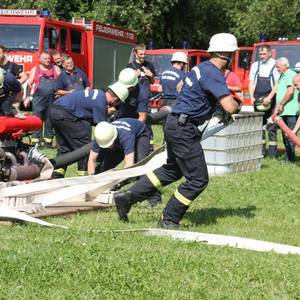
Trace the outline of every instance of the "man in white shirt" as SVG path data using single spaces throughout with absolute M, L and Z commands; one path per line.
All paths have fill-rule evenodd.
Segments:
M 276 83 L 279 77 L 279 73 L 275 67 L 275 61 L 272 57 L 272 51 L 269 45 L 262 45 L 259 50 L 259 55 L 260 59 L 252 64 L 250 71 L 249 80 L 249 92 L 251 101 L 254 105 L 255 111 L 264 111 L 265 113 L 263 120 L 263 124 L 266 124 L 267 120 L 271 115 L 275 105 Z M 268 134 L 269 140 L 269 148 L 268 153 L 271 158 L 276 156 L 275 148 L 277 148 L 277 136 L 273 136 L 275 131 L 269 130 Z M 266 145 L 264 144 L 263 151 L 265 155 L 266 149 Z M 263 134 L 263 140 L 265 144 L 265 134 Z M 257 103 L 263 105 L 256 106 Z

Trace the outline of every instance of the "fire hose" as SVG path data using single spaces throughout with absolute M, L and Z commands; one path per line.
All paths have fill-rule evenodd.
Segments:
M 267 128 L 274 123 L 278 125 L 285 134 L 291 139 L 293 143 L 299 147 L 300 147 L 300 140 L 297 136 L 285 123 L 279 115 L 278 117 L 278 109 L 276 108 L 273 114 L 268 120 L 266 128 Z

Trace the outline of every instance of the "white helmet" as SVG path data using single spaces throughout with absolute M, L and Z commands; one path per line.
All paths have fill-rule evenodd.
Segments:
M 97 124 L 94 131 L 94 136 L 95 140 L 100 147 L 103 148 L 107 148 L 111 146 L 114 142 L 116 139 L 118 134 L 115 126 L 105 121 L 102 121 Z
M 171 62 L 181 62 L 187 64 L 187 55 L 183 52 L 176 52 L 172 55 Z
M 0 68 L 0 89 L 2 89 L 4 84 L 4 73 L 2 68 Z
M 229 33 L 219 33 L 212 36 L 209 43 L 209 47 L 207 51 L 208 52 L 233 52 L 239 49 L 237 45 L 237 40 L 235 36 Z
M 138 78 L 134 69 L 130 68 L 124 68 L 119 74 L 118 81 L 122 83 L 128 88 L 136 86 L 136 85 L 138 82 Z
M 122 83 L 118 81 L 108 86 L 109 89 L 113 91 L 116 96 L 124 103 L 129 94 L 127 87 Z
M 295 72 L 300 73 L 300 62 L 297 62 L 295 65 L 294 70 Z

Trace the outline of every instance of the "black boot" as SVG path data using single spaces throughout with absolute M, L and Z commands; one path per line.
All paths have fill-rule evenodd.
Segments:
M 159 224 L 161 228 L 165 229 L 169 229 L 174 230 L 179 229 L 180 224 L 179 226 L 179 224 L 174 222 L 170 220 L 163 219 L 161 220 L 160 220 Z
M 134 204 L 138 201 L 134 200 L 131 191 L 124 191 L 126 192 L 122 192 L 116 193 L 114 195 L 114 199 L 119 216 L 121 221 L 128 222 L 129 220 L 127 214 L 128 214 L 133 204 Z

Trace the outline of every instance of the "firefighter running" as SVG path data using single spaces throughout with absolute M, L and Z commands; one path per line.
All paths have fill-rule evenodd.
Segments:
M 161 226 L 165 228 L 174 228 L 178 227 L 181 220 L 192 203 L 197 197 L 206 187 L 208 183 L 208 173 L 203 151 L 201 144 L 199 142 L 201 135 L 197 127 L 212 117 L 217 105 L 220 105 L 225 112 L 232 114 L 238 111 L 239 107 L 238 103 L 232 98 L 225 82 L 223 72 L 231 60 L 232 55 L 238 48 L 235 36 L 228 33 L 220 33 L 215 35 L 211 38 L 208 51 L 210 54 L 210 60 L 195 66 L 187 76 L 185 83 L 171 114 L 168 115 L 164 131 L 168 154 L 167 163 L 161 167 L 143 177 L 133 186 L 127 191 L 114 194 L 114 199 L 120 219 L 124 221 L 128 221 L 128 213 L 133 205 L 146 199 L 160 188 L 160 186 L 165 186 L 178 180 L 184 175 L 186 181 L 180 184 L 169 200 L 163 211 Z

